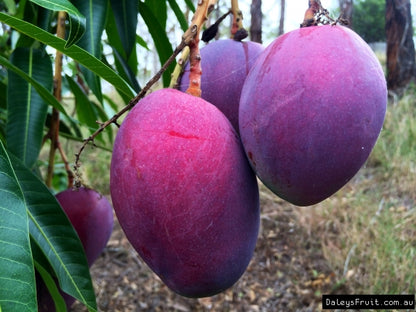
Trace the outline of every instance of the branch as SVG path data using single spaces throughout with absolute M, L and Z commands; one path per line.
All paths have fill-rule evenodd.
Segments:
M 323 9 L 320 0 L 308 0 L 308 8 L 305 13 L 303 22 L 300 27 L 303 27 L 314 26 L 318 24 L 316 19 L 315 16 Z
M 59 146 L 59 136 L 60 114 L 57 109 L 53 108 L 52 113 L 51 125 L 49 130 L 47 136 L 51 141 L 51 147 L 50 145 L 48 168 L 46 182 L 45 182 L 48 187 L 51 187 L 54 171 L 55 153 Z M 61 101 L 62 87 L 62 64 L 63 54 L 59 51 L 57 51 L 55 61 L 54 88 L 54 95 L 56 99 L 60 102 Z M 58 38 L 65 38 L 65 27 L 66 13 L 62 11 L 58 13 L 57 29 L 56 33 Z
M 320 0 L 308 0 L 308 8 L 305 13 L 303 22 L 299 27 L 304 27 L 315 26 L 321 24 L 326 25 L 328 24 L 335 25 L 339 23 L 342 25 L 348 25 L 348 20 L 342 18 L 344 12 L 341 12 L 340 16 L 336 19 L 331 18 L 327 9 L 326 9 L 321 5 Z
M 190 65 L 189 82 L 189 86 L 186 93 L 199 97 L 201 96 L 201 80 L 202 72 L 201 63 L 201 59 L 199 47 L 199 30 L 194 39 L 190 42 L 189 46 L 190 50 Z
M 192 40 L 189 41 L 190 55 L 190 67 L 189 82 L 189 86 L 186 93 L 199 97 L 201 96 L 201 75 L 202 77 L 201 59 L 199 47 L 200 37 L 200 32 L 202 25 L 206 22 L 211 1 L 206 0 L 198 2 L 198 6 L 194 16 L 192 20 L 194 29 L 195 29 L 195 34 Z
M 235 40 L 240 41 L 247 37 L 248 33 L 243 26 L 243 15 L 241 10 L 239 9 L 238 0 L 231 0 L 231 11 L 233 15 L 233 20 L 231 28 L 231 39 Z
M 169 87 L 177 89 L 178 87 L 178 81 L 183 71 L 187 61 L 189 57 L 190 51 L 188 46 L 187 46 L 182 50 L 182 54 L 178 60 L 174 70 L 172 74 L 170 83 Z

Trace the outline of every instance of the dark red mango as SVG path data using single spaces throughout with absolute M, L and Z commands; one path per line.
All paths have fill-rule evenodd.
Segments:
M 105 247 L 111 235 L 114 223 L 112 206 L 106 198 L 94 190 L 85 188 L 80 188 L 76 190 L 69 189 L 61 192 L 56 195 L 57 199 L 77 233 L 84 248 L 89 266 L 93 264 Z M 37 288 L 38 308 L 40 312 L 50 312 L 55 311 L 55 306 L 52 298 L 45 284 L 37 273 L 36 277 L 37 281 Z M 61 291 L 61 293 L 66 303 L 68 310 L 74 302 L 75 298 Z
M 366 161 L 379 135 L 385 116 L 387 97 L 386 81 L 380 64 L 372 50 L 356 33 L 345 27 L 328 25 L 302 28 L 288 33 L 276 39 L 260 56 L 247 77 L 241 95 L 239 115 L 240 134 L 247 155 L 259 178 L 275 193 L 282 198 L 294 204 L 303 206 L 315 204 L 332 195 L 350 180 Z
M 174 291 L 184 296 L 193 297 L 211 296 L 232 286 L 244 272 L 253 254 L 259 227 L 259 196 L 256 178 L 246 158 L 238 136 L 228 120 L 217 108 L 204 100 L 173 89 L 163 89 L 148 95 L 131 110 L 122 124 L 116 138 L 111 164 L 110 186 L 113 204 L 119 221 L 129 241 L 152 270 Z

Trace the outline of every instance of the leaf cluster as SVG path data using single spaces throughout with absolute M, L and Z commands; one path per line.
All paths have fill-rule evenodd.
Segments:
M 149 49 L 141 34 L 150 34 L 162 65 L 173 52 L 173 45 L 168 39 L 166 25 L 168 10 L 172 10 L 182 30 L 187 28 L 188 23 L 183 13 L 185 6 L 194 11 L 193 1 L 157 0 L 132 1 L 128 0 L 19 0 L 0 1 L 0 215 L 0 311 L 37 311 L 35 271 L 41 276 L 51 293 L 58 311 L 66 311 L 66 306 L 57 289 L 61 289 L 80 301 L 91 311 L 97 311 L 95 296 L 84 251 L 77 234 L 53 194 L 60 190 L 46 184 L 43 167 L 47 161 L 41 159 L 41 152 L 50 147 L 46 142 L 54 138 L 49 135 L 54 122 L 53 113 L 59 112 L 59 138 L 81 141 L 99 127 L 99 123 L 107 119 L 121 108 L 106 91 L 106 86 L 111 85 L 126 105 L 141 89 L 138 79 L 138 56 L 142 49 Z M 105 133 L 97 137 L 97 145 L 106 150 L 111 150 L 114 136 L 113 130 L 107 128 Z M 65 38 L 56 37 L 58 12 L 66 12 Z M 163 74 L 163 85 L 168 86 L 175 62 Z M 145 21 L 146 29 L 137 29 L 139 15 Z M 63 54 L 62 67 L 56 57 L 57 50 Z M 62 85 L 62 91 L 57 90 L 57 78 Z M 63 75 L 55 75 L 58 69 Z

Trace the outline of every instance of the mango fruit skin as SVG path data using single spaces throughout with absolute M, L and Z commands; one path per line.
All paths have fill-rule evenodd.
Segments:
M 77 190 L 68 189 L 56 194 L 56 198 L 73 226 L 79 237 L 82 244 L 90 267 L 99 256 L 107 244 L 112 232 L 114 222 L 112 206 L 107 199 L 96 191 L 82 187 Z M 38 273 L 36 271 L 36 279 L 38 308 L 39 312 L 51 312 L 56 311 L 54 302 L 45 284 Z M 75 298 L 59 290 L 65 301 L 68 311 L 75 301 Z M 54 278 L 56 283 L 59 282 Z
M 243 87 L 240 101 L 239 116 L 240 135 L 247 155 L 253 168 L 264 184 L 280 197 L 296 205 L 305 206 L 316 204 L 335 193 L 353 177 L 366 161 L 381 131 L 386 110 L 387 98 L 386 80 L 380 63 L 368 45 L 354 32 L 346 27 L 326 25 L 301 28 L 281 36 L 271 43 L 258 59 L 247 77 Z
M 117 218 L 129 241 L 142 258 L 170 289 L 184 296 L 191 297 L 211 296 L 232 286 L 244 272 L 253 254 L 259 227 L 259 195 L 256 177 L 246 158 L 238 136 L 226 117 L 214 106 L 200 98 L 172 89 L 162 89 L 147 96 L 131 110 L 122 124 L 116 137 L 111 163 L 110 186 L 112 199 Z
M 114 223 L 112 206 L 105 196 L 92 189 L 82 187 L 76 190 L 68 189 L 57 194 L 56 198 L 67 215 L 78 235 L 84 248 L 87 258 L 90 267 L 99 256 L 105 247 L 111 235 Z
M 249 41 L 237 41 L 230 39 L 223 39 L 212 42 L 200 49 L 202 74 L 201 81 L 201 97 L 221 110 L 230 121 L 234 128 L 238 131 L 238 110 L 241 91 L 245 78 L 259 55 L 264 50 L 264 46 L 258 43 Z M 188 63 L 181 78 L 179 89 L 185 92 L 189 86 L 189 73 L 190 67 Z

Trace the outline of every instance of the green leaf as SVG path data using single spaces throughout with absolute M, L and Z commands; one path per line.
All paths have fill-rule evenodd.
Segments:
M 166 1 L 154 0 L 145 0 L 145 2 L 144 2 L 149 9 L 150 10 L 151 10 L 153 14 L 156 18 L 158 22 L 161 26 L 164 31 L 166 29 L 167 15 L 167 6 Z
M 108 14 L 107 19 L 106 28 L 105 28 L 107 36 L 107 43 L 114 49 L 115 49 L 126 58 L 126 52 L 117 29 L 116 21 L 113 10 L 108 10 Z
M 109 96 L 104 94 L 104 98 L 105 100 L 114 112 L 117 112 L 119 109 L 118 105 L 115 102 L 112 98 L 112 97 Z
M 4 2 L 10 14 L 14 15 L 16 12 L 16 5 L 14 1 L 15 0 L 4 0 Z M 0 310 L 1 312 L 1 308 Z
M 105 25 L 108 6 L 108 1 L 98 0 L 73 0 L 72 2 L 86 18 L 86 32 L 77 45 L 89 52 L 98 59 L 101 59 L 101 38 Z M 90 88 L 100 102 L 102 102 L 102 93 L 100 79 L 95 73 L 84 67 L 81 68 L 81 69 Z
M 44 87 L 34 79 L 28 75 L 23 71 L 19 68 L 15 66 L 11 63 L 5 58 L 1 56 L 0 57 L 0 65 L 4 66 L 8 69 L 12 71 L 31 84 L 43 99 L 55 108 L 65 115 L 67 115 L 66 111 L 60 103 L 52 94 L 51 92 Z
M 136 43 L 137 43 L 143 47 L 147 50 L 150 51 L 150 50 L 146 42 L 141 36 L 137 35 L 136 36 Z
M 70 88 L 75 98 L 77 116 L 79 121 L 94 130 L 98 128 L 98 124 L 97 123 L 98 117 L 95 112 L 92 103 L 79 85 L 71 77 L 67 75 L 66 78 Z
M 121 38 L 117 29 L 115 17 L 112 11 L 113 10 L 109 10 L 107 21 L 106 29 L 108 41 L 109 45 L 113 48 L 113 53 L 115 66 L 117 71 L 123 79 L 129 82 L 136 92 L 140 92 L 141 89 L 138 82 L 136 78 L 138 65 L 137 60 L 137 52 L 135 48 L 136 43 L 135 38 L 136 36 L 134 32 L 130 32 L 133 36 L 132 48 L 128 51 L 125 50 L 126 42 L 122 43 Z M 129 53 L 129 57 L 127 57 L 127 52 Z M 136 25 L 137 23 L 137 15 L 136 17 Z M 127 103 L 128 101 L 131 99 L 127 99 Z
M 9 157 L 1 141 L 0 142 L 0 250 L 0 303 L 3 312 L 24 311 L 37 311 L 34 269 L 30 245 L 28 219 L 26 211 L 26 205 L 22 190 L 20 186 Z
M 139 12 L 147 26 L 152 37 L 162 66 L 173 53 L 173 50 L 165 31 L 162 25 L 160 25 L 157 19 L 153 13 L 150 9 L 145 3 L 139 2 Z M 163 76 L 163 84 L 165 87 L 169 85 L 172 73 L 177 62 L 173 62 L 164 73 Z
M 118 52 L 117 50 L 114 50 L 115 62 L 116 67 L 122 78 L 129 82 L 137 93 L 140 92 L 141 89 L 134 73 L 130 67 L 129 65 Z
M 52 21 L 54 17 L 53 12 L 38 5 L 29 1 L 23 0 L 19 2 L 18 10 L 23 12 L 23 16 L 21 19 L 33 24 L 48 32 L 52 32 Z M 16 34 L 11 38 L 16 37 L 18 38 L 17 43 L 13 44 L 13 48 L 22 47 L 43 49 L 42 44 L 30 37 L 20 33 L 20 36 L 16 36 Z M 17 12 L 16 17 L 20 18 L 21 13 Z
M 29 83 L 13 72 L 9 72 L 8 91 L 8 112 L 6 128 L 6 139 L 8 150 L 24 162 L 23 163 L 30 168 L 35 164 L 40 152 L 43 136 L 43 131 L 47 113 L 48 105 Z M 52 74 L 52 64 L 48 55 L 43 51 L 25 48 L 17 48 L 12 54 L 10 59 L 12 64 L 26 73 L 30 77 L 42 85 L 48 90 L 52 90 L 53 79 Z
M 136 43 L 136 29 L 137 25 L 138 5 L 138 1 L 124 0 L 111 0 L 111 10 L 114 16 L 118 36 L 121 41 L 125 55 L 124 54 L 125 59 L 129 59 L 131 53 Z
M 46 0 L 29 0 L 32 2 L 47 9 L 54 11 L 64 11 L 68 13 L 70 24 L 70 30 L 68 38 L 66 45 L 67 48 L 74 44 L 82 37 L 85 32 L 85 27 L 86 19 L 77 9 L 72 3 L 66 0 L 52 0 L 54 1 Z
M 65 48 L 66 41 L 59 38 L 43 30 L 36 26 L 4 13 L 0 11 L 0 21 L 25 34 L 60 51 L 70 57 L 107 81 L 122 93 L 131 98 L 135 97 L 135 93 L 125 80 L 120 77 L 116 72 L 101 61 L 83 49 L 74 44 L 70 48 Z
M 92 133 L 99 127 L 97 121 L 102 120 L 106 120 L 109 118 L 100 107 L 90 100 L 83 90 L 76 81 L 69 76 L 65 76 L 66 79 L 73 94 L 75 98 L 76 110 L 77 116 L 80 123 L 86 125 Z M 112 139 L 112 132 L 109 128 L 107 132 L 111 143 Z M 105 143 L 100 135 L 96 138 L 103 143 Z
M 53 299 L 55 306 L 57 312 L 60 311 L 66 311 L 66 305 L 65 301 L 61 295 L 57 286 L 53 278 L 49 273 L 41 264 L 36 261 L 34 261 L 36 269 L 44 284 L 47 287 L 50 294 Z
M 81 243 L 73 227 L 56 199 L 42 181 L 27 168 L 16 158 L 11 156 L 13 167 L 23 192 L 27 207 L 27 214 L 29 218 L 29 230 L 32 240 L 36 243 L 43 253 L 48 259 L 58 279 L 60 288 L 65 292 L 74 297 L 85 304 L 91 312 L 97 310 L 94 291 L 85 254 Z
M 175 0 L 168 0 L 170 6 L 174 12 L 176 16 L 183 31 L 185 32 L 188 28 L 189 27 L 188 22 L 187 22 L 182 10 L 181 10 L 179 6 Z
M 130 56 L 127 62 L 129 67 L 129 68 L 134 75 L 135 78 L 138 74 L 138 62 L 137 53 L 137 49 L 135 48 L 130 55 Z M 139 85 L 139 84 L 136 78 L 134 80 L 136 81 L 138 85 Z M 140 85 L 139 88 L 137 89 L 141 90 Z
M 195 12 L 195 6 L 193 4 L 192 0 L 185 0 L 185 2 L 189 9 L 193 12 Z

